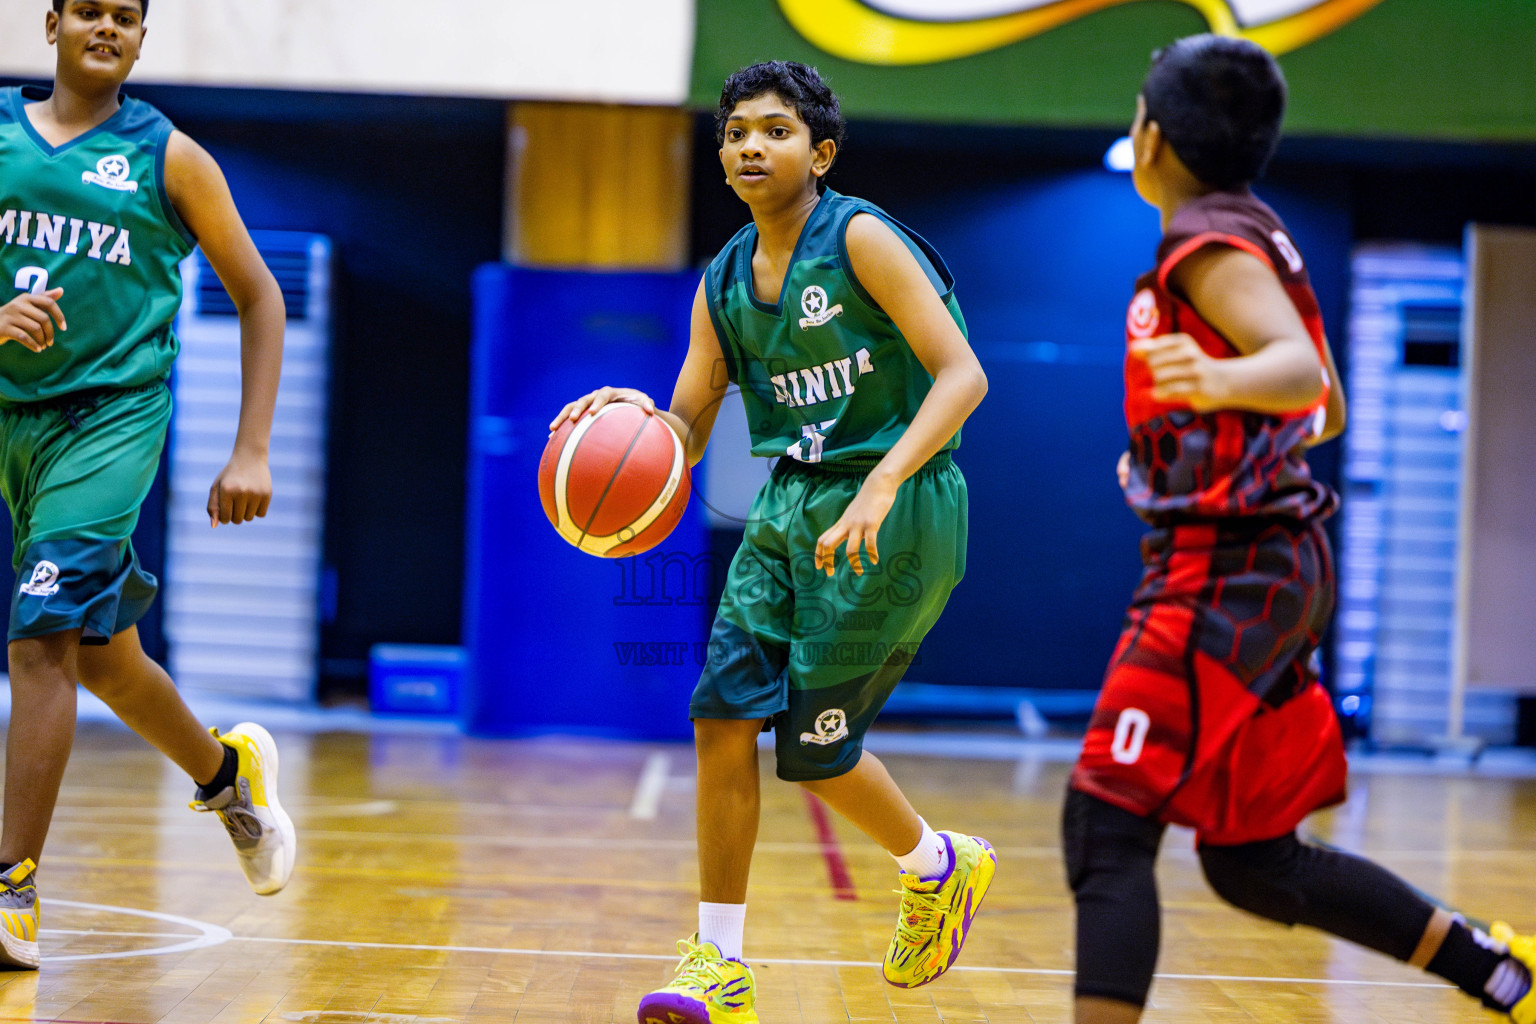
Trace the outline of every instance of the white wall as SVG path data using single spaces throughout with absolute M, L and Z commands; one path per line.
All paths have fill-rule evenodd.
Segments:
M 694 0 L 152 0 L 144 51 L 132 81 L 166 83 L 679 105 L 685 99 L 692 51 Z M 42 30 L 48 0 L 7 0 L 0 33 L 0 75 L 51 78 L 55 59 Z
M 1473 224 L 1467 230 L 1468 281 L 1462 352 L 1466 398 L 1468 458 L 1463 468 L 1456 638 L 1455 685 L 1536 693 L 1536 500 L 1536 477 L 1529 472 L 1532 436 L 1536 428 L 1536 362 L 1530 357 L 1536 344 L 1536 230 Z

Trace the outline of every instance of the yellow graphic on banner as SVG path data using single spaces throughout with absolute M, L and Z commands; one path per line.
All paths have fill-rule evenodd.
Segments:
M 781 10 L 792 26 L 811 43 L 832 56 L 868 64 L 907 65 L 934 63 L 978 54 L 1041 34 L 1094 12 L 1140 0 L 973 0 L 967 5 L 972 17 L 956 18 L 956 0 L 778 0 Z M 1382 0 L 1179 0 L 1201 13 L 1214 33 L 1250 39 L 1276 55 L 1291 51 L 1329 34 L 1378 4 Z

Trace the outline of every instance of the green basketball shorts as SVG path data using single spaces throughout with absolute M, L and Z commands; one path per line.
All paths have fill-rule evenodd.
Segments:
M 901 486 L 877 536 L 880 563 L 854 575 L 841 548 L 833 577 L 814 567 L 815 540 L 838 520 L 861 486 L 872 463 L 849 466 L 781 461 L 753 503 L 742 544 L 733 559 L 707 649 L 706 664 L 689 706 L 693 719 L 765 719 L 775 734 L 778 777 L 795 782 L 831 778 L 853 769 L 860 757 L 865 733 L 908 668 L 966 568 L 967 492 L 964 479 L 947 452 L 940 452 Z
M 140 567 L 129 540 L 156 473 L 171 412 L 171 394 L 162 381 L 141 388 L 83 391 L 51 400 L 0 409 L 0 488 L 13 520 L 13 566 L 18 574 L 11 604 L 8 638 L 12 640 L 82 628 L 82 643 L 101 643 L 139 620 L 150 607 L 158 588 L 157 580 Z

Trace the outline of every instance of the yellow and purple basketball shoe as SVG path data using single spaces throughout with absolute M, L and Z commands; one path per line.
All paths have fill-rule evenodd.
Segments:
M 1489 936 L 1507 946 L 1510 957 L 1526 968 L 1532 978 L 1536 980 L 1536 936 L 1518 935 L 1508 923 L 1494 922 L 1489 929 Z M 1534 985 L 1509 1008 L 1508 1013 L 1515 1024 L 1536 1024 L 1536 985 Z
M 0 875 L 0 934 L 0 965 L 36 970 L 40 962 L 38 939 L 40 912 L 34 879 L 35 865 L 31 859 L 25 859 Z
M 912 989 L 937 979 L 955 963 L 976 914 L 992 880 L 996 867 L 996 855 L 990 844 L 980 838 L 943 831 L 937 832 L 949 849 L 949 869 L 938 879 L 925 881 L 902 872 L 902 899 L 895 933 L 883 964 L 883 975 L 889 984 Z
M 670 984 L 643 997 L 638 1008 L 638 1024 L 756 1024 L 754 978 L 751 969 L 743 961 L 723 958 L 714 943 L 698 943 L 696 933 L 692 938 L 678 941 L 678 950 L 683 958 L 677 969 L 677 976 Z

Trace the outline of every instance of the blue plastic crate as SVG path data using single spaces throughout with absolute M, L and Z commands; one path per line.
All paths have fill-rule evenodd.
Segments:
M 378 644 L 369 649 L 369 694 L 371 711 L 378 713 L 452 716 L 458 713 L 467 657 L 465 648 L 457 646 Z

